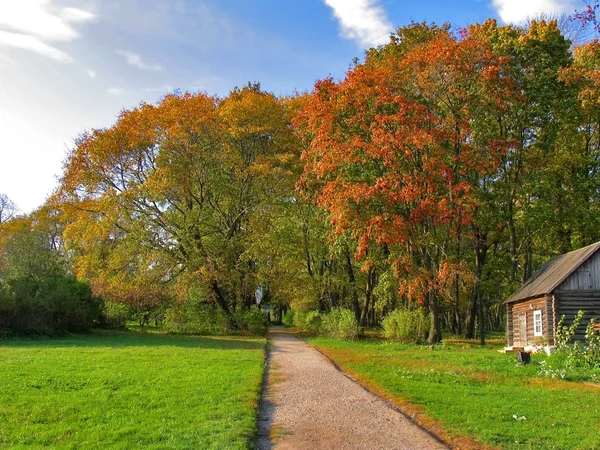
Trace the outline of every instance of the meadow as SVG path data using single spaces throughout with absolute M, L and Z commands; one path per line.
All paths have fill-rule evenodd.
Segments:
M 530 365 L 522 365 L 517 362 L 515 354 L 502 354 L 497 351 L 502 345 L 481 347 L 462 342 L 447 343 L 436 347 L 409 345 L 371 339 L 356 341 L 344 341 L 321 338 L 309 338 L 309 342 L 332 360 L 342 369 L 371 390 L 397 405 L 417 422 L 458 448 L 551 449 L 600 449 L 600 387 L 593 372 L 589 382 L 589 374 L 550 369 L 546 356 L 534 355 Z M 569 382 L 569 377 L 582 379 Z
M 241 449 L 252 448 L 265 355 L 265 340 L 261 338 L 209 338 L 133 332 L 96 332 L 91 334 L 44 340 L 0 340 L 0 447 L 29 448 L 93 449 L 98 448 L 170 448 Z

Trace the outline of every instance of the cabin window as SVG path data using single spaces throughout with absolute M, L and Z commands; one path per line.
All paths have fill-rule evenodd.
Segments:
M 535 310 L 533 314 L 534 336 L 542 336 L 543 334 L 542 317 L 542 311 L 540 310 Z

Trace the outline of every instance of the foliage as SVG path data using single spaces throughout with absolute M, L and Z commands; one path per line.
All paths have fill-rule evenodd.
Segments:
M 293 326 L 299 329 L 307 332 L 313 335 L 317 335 L 321 332 L 321 328 L 323 316 L 318 311 L 314 310 L 309 311 L 289 310 L 284 319 L 292 325 L 288 325 L 284 320 L 287 326 Z
M 164 329 L 172 333 L 191 334 L 211 336 L 226 335 L 230 333 L 230 327 L 228 319 L 225 313 L 221 310 L 212 305 L 193 299 L 188 299 L 187 301 L 173 306 L 167 310 L 164 325 Z
M 257 284 L 255 264 L 244 256 L 252 237 L 250 224 L 254 217 L 268 211 L 273 203 L 290 196 L 294 181 L 290 167 L 297 156 L 296 140 L 289 125 L 290 113 L 285 102 L 261 90 L 258 84 L 251 84 L 241 89 L 236 88 L 224 99 L 201 94 L 169 94 L 156 105 L 142 104 L 137 108 L 122 112 L 116 124 L 109 128 L 84 133 L 67 159 L 60 189 L 52 200 L 61 210 L 66 244 L 74 257 L 73 269 L 78 276 L 89 280 L 95 292 L 112 301 L 126 302 L 138 308 L 186 298 L 192 290 L 201 290 L 233 321 L 233 311 L 240 301 L 245 309 L 250 307 Z
M 84 132 L 67 158 L 58 191 L 44 207 L 27 218 L 15 218 L 14 205 L 0 195 L 7 207 L 0 215 L 0 276 L 17 278 L 28 264 L 38 272 L 52 268 L 60 274 L 71 273 L 90 283 L 93 292 L 108 301 L 128 304 L 139 321 L 193 296 L 218 306 L 227 318 L 227 326 L 247 333 L 243 311 L 253 306 L 255 289 L 263 286 L 273 311 L 351 309 L 360 328 L 377 326 L 389 311 L 419 305 L 430 311 L 429 342 L 440 342 L 442 327 L 474 339 L 477 328 L 483 343 L 486 329 L 501 329 L 505 315 L 503 300 L 552 257 L 600 240 L 600 44 L 571 45 L 556 21 L 530 21 L 526 26 L 500 25 L 490 20 L 454 31 L 450 25 L 415 23 L 395 30 L 388 44 L 367 50 L 363 61 L 356 61 L 343 80 L 325 79 L 316 83 L 313 93 L 278 98 L 255 83 L 233 90 L 224 97 L 179 92 L 123 112 L 112 127 Z M 184 319 L 178 306 L 171 313 L 172 329 L 191 327 L 212 334 L 200 321 Z M 11 236 L 22 225 L 37 232 L 15 253 Z M 578 19 L 596 25 L 596 1 Z M 10 265 L 6 253 L 18 255 Z M 306 326 L 301 315 L 295 322 Z
M 40 224 L 40 217 L 18 217 L 0 225 L 0 335 L 42 335 L 49 336 L 71 332 L 83 331 L 98 323 L 100 312 L 100 300 L 94 297 L 87 282 L 78 280 L 66 270 L 66 260 L 58 249 L 55 236 Z
M 531 364 L 523 366 L 517 362 L 514 354 L 504 354 L 496 351 L 502 347 L 475 347 L 463 341 L 456 344 L 447 342 L 442 346 L 429 347 L 394 343 L 387 341 L 362 340 L 353 342 L 316 338 L 309 341 L 332 359 L 346 372 L 373 390 L 385 396 L 420 423 L 431 424 L 435 420 L 435 430 L 454 448 L 479 448 L 482 443 L 494 448 L 513 449 L 595 449 L 600 447 L 600 434 L 589 432 L 596 426 L 599 409 L 597 386 L 551 378 L 544 373 L 548 359 L 545 354 L 533 354 Z M 600 381 L 600 369 L 588 369 L 584 372 L 576 372 L 586 381 Z M 466 443 L 464 437 L 470 438 L 476 442 Z
M 429 317 L 422 308 L 412 310 L 406 309 L 398 309 L 391 312 L 385 316 L 382 322 L 383 331 L 386 338 L 398 340 L 402 342 L 413 343 L 417 343 L 423 340 L 427 333 L 429 326 Z
M 367 258 L 365 264 L 372 266 L 370 254 L 383 246 L 390 255 L 389 262 L 400 281 L 400 294 L 429 305 L 434 317 L 431 340 L 440 341 L 439 302 L 457 278 L 468 276 L 467 266 L 451 257 L 461 230 L 471 224 L 476 205 L 468 175 L 474 172 L 481 176 L 492 175 L 497 168 L 501 157 L 512 145 L 511 140 L 482 134 L 473 128 L 476 116 L 505 109 L 513 88 L 505 60 L 491 52 L 489 43 L 479 40 L 470 30 L 459 39 L 444 30 L 433 27 L 423 31 L 427 38 L 418 42 L 397 38 L 381 50 L 368 53 L 365 63 L 350 70 L 345 80 L 336 83 L 331 78 L 318 82 L 311 101 L 305 112 L 304 125 L 313 138 L 303 156 L 306 164 L 301 184 L 305 189 L 316 190 L 319 204 L 331 213 L 333 225 L 338 233 L 349 232 L 358 242 L 356 256 Z M 414 24 L 413 29 L 425 28 Z
M 282 319 L 282 323 L 287 327 L 292 327 L 293 325 L 293 319 L 295 315 L 295 311 L 291 309 L 288 309 Z
M 100 306 L 98 299 L 93 296 L 89 287 L 86 283 L 77 280 L 72 276 L 56 276 L 37 279 L 27 277 L 13 278 L 6 282 L 4 289 L 0 290 L 0 334 L 9 335 L 50 336 L 63 334 L 69 332 L 85 331 L 98 322 Z
M 306 315 L 304 321 L 304 328 L 310 333 L 314 335 L 320 334 L 322 323 L 322 318 L 321 314 L 317 311 L 309 311 Z
M 595 323 L 595 319 L 591 319 L 586 328 L 586 345 L 584 357 L 586 362 L 588 366 L 595 367 L 600 369 L 600 332 L 596 331 L 594 327 Z
M 253 308 L 239 310 L 234 313 L 234 318 L 238 328 L 229 334 L 238 334 L 254 336 L 264 336 L 267 330 L 266 317 L 265 312 L 257 307 L 251 307 Z
M 329 313 L 322 316 L 321 333 L 326 336 L 333 338 L 344 339 L 356 339 L 358 336 L 358 324 L 354 314 L 349 309 L 341 308 L 333 308 Z
M 305 320 L 307 312 L 305 311 L 299 310 L 295 310 L 292 319 L 292 324 L 294 327 L 303 329 L 304 328 Z
M 0 400 L 2 420 L 0 447 L 13 448 L 75 448 L 98 449 L 112 448 L 229 449 L 250 449 L 255 436 L 257 413 L 264 362 L 265 339 L 221 339 L 124 332 L 103 332 L 65 338 L 44 340 L 5 340 L 0 342 L 0 357 L 3 375 L 0 379 Z
M 234 322 L 232 322 L 224 311 L 213 304 L 209 304 L 190 297 L 187 301 L 168 308 L 165 315 L 164 329 L 172 333 L 191 334 L 209 336 L 223 336 L 240 334 L 244 335 L 261 336 L 266 333 L 266 321 L 264 311 L 255 307 L 245 310 L 234 311 Z
M 7 195 L 2 193 L 0 196 L 0 224 L 1 224 L 10 220 L 14 217 L 18 209 L 16 205 Z
M 128 304 L 108 301 L 102 301 L 101 314 L 99 324 L 102 328 L 115 329 L 124 329 L 127 321 L 131 318 L 132 313 L 131 308 Z
M 562 315 L 557 325 L 555 341 L 558 351 L 564 355 L 556 356 L 553 366 L 557 368 L 569 370 L 580 366 L 596 368 L 600 369 L 600 337 L 594 329 L 595 320 L 591 319 L 586 327 L 585 336 L 586 340 L 584 344 L 577 341 L 571 344 L 571 339 L 575 334 L 587 312 L 580 309 L 569 326 L 565 325 L 566 315 Z
M 585 315 L 585 311 L 580 310 L 575 316 L 572 321 L 570 325 L 565 325 L 566 319 L 566 315 L 563 314 L 557 324 L 555 335 L 555 342 L 557 349 L 562 350 L 566 350 L 570 348 L 571 340 Z

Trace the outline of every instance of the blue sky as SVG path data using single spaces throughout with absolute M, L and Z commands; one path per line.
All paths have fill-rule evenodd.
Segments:
M 110 126 L 121 109 L 133 107 L 141 101 L 155 102 L 163 95 L 176 89 L 225 95 L 234 87 L 258 80 L 265 89 L 280 95 L 312 89 L 315 81 L 331 75 L 335 78 L 343 77 L 353 58 L 362 56 L 365 49 L 385 42 L 391 31 L 412 21 L 449 22 L 459 27 L 493 17 L 501 23 L 519 23 L 542 14 L 553 15 L 570 14 L 585 7 L 581 0 L 290 0 L 0 0 L 0 182 L 0 193 L 6 193 L 25 214 L 41 205 L 55 187 L 62 163 L 76 136 L 84 130 Z

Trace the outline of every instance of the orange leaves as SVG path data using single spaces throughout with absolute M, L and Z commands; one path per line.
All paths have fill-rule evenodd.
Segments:
M 400 293 L 423 301 L 429 293 L 443 291 L 446 281 L 469 268 L 455 265 L 443 257 L 461 229 L 471 223 L 471 215 L 477 204 L 473 194 L 473 184 L 479 178 L 492 175 L 512 143 L 508 140 L 492 139 L 475 128 L 482 115 L 505 109 L 513 85 L 506 67 L 507 60 L 495 55 L 488 40 L 481 38 L 489 31 L 470 27 L 458 39 L 445 29 L 414 26 L 403 30 L 411 40 L 394 40 L 386 47 L 369 52 L 365 63 L 354 67 L 343 81 L 324 80 L 315 84 L 315 90 L 299 121 L 303 137 L 310 137 L 302 157 L 306 167 L 298 188 L 317 193 L 318 204 L 329 211 L 337 233 L 348 232 L 358 240 L 357 257 L 368 257 L 370 247 L 385 248 L 394 255 L 397 275 L 404 280 Z

